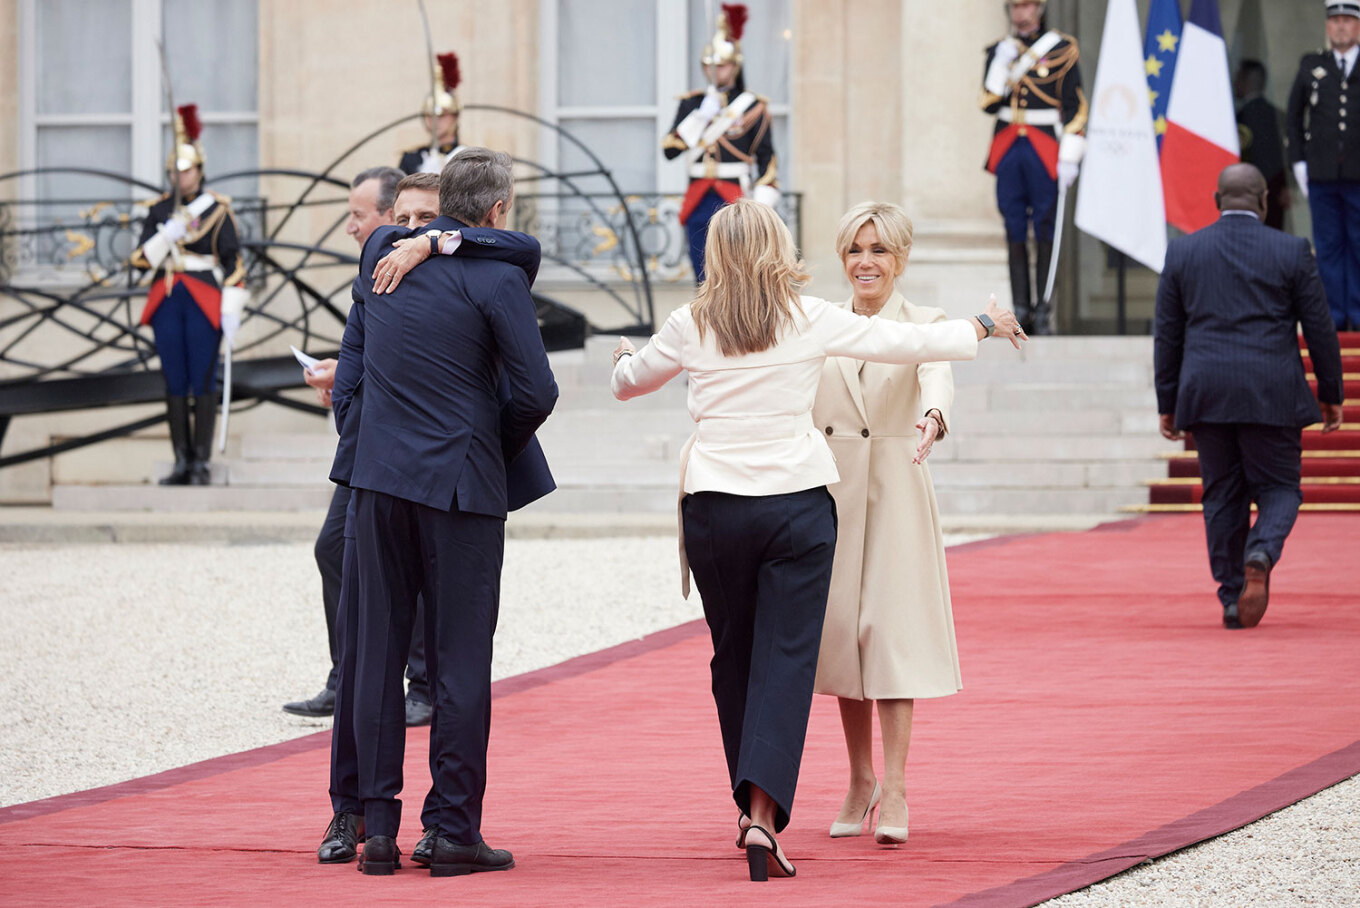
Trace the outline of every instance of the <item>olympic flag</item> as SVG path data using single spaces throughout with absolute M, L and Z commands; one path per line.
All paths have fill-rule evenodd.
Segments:
M 1148 95 L 1148 88 L 1135 0 L 1109 0 L 1087 131 L 1087 145 L 1075 215 L 1077 227 L 1160 273 L 1166 252 L 1165 211 L 1156 135 Z

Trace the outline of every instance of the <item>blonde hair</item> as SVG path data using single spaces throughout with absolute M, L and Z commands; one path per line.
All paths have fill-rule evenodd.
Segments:
M 707 330 L 714 331 L 720 351 L 727 357 L 763 351 L 775 345 L 782 328 L 792 323 L 794 309 L 802 311 L 797 292 L 810 279 L 786 226 L 769 206 L 746 199 L 740 199 L 720 209 L 709 223 L 705 249 L 706 277 L 691 308 L 702 341 Z
M 892 203 L 864 202 L 851 208 L 842 218 L 837 228 L 836 249 L 838 256 L 844 261 L 860 230 L 868 223 L 874 223 L 881 244 L 894 256 L 898 265 L 897 274 L 901 274 L 905 269 L 913 241 L 914 229 L 911 219 L 901 207 Z

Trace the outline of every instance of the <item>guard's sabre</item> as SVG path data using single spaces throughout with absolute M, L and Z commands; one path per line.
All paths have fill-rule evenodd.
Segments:
M 159 56 L 171 124 L 172 146 L 176 144 L 176 133 L 174 127 L 174 118 L 177 112 L 174 101 L 172 87 L 165 50 L 162 42 L 158 37 L 155 41 Z M 170 173 L 174 205 L 173 210 L 178 212 L 181 202 L 181 195 L 178 180 L 174 173 Z M 178 156 L 178 148 L 174 147 L 174 155 Z
M 1067 191 L 1067 186 L 1060 186 L 1056 206 L 1056 218 L 1053 242 L 1048 273 L 1042 300 L 1045 307 L 1049 305 L 1054 287 L 1058 265 L 1065 214 L 1065 202 Z
M 713 0 L 706 0 L 706 19 L 707 33 L 711 36 L 715 31 L 716 24 L 713 6 Z M 709 85 L 713 87 L 713 83 L 711 79 L 707 79 Z M 706 78 L 710 71 L 705 72 Z
M 174 100 L 166 53 L 161 39 L 156 37 L 155 41 L 158 51 L 171 125 L 172 149 L 172 160 L 178 156 L 177 137 L 173 122 L 177 112 Z M 173 203 L 172 214 L 180 211 L 182 200 L 177 169 L 173 170 L 167 168 L 169 180 L 171 184 Z M 172 288 L 174 277 L 173 272 L 167 268 L 164 276 L 165 291 L 168 296 Z M 177 250 L 172 243 L 171 250 L 172 260 L 176 261 Z
M 432 36 L 424 0 L 418 0 L 419 11 L 421 16 L 427 50 L 427 61 L 426 68 L 430 75 L 431 87 L 431 104 L 437 99 L 439 89 L 434 70 L 436 60 L 433 47 Z M 430 149 L 432 157 L 438 155 L 438 130 L 432 106 L 430 120 Z
M 226 344 L 223 383 L 220 426 L 218 445 L 219 453 L 224 452 L 227 440 L 232 388 L 232 365 L 233 361 L 232 348 L 232 342 Z

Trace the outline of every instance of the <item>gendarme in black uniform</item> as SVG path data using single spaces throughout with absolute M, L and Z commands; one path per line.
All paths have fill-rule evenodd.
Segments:
M 1334 50 L 1320 50 L 1303 56 L 1290 93 L 1286 117 L 1289 158 L 1310 205 L 1319 272 L 1325 289 L 1331 314 L 1338 329 L 1360 329 L 1360 136 L 1356 135 L 1360 113 L 1360 48 L 1354 46 L 1341 60 Z M 1328 2 L 1327 16 L 1348 16 L 1360 19 L 1360 2 Z

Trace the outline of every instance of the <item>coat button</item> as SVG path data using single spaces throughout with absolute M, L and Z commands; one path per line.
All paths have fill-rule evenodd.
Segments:
M 1339 125 L 1339 130 L 1344 132 L 1346 129 L 1346 124 L 1343 120 Z
M 828 425 L 825 429 L 825 434 L 829 436 L 833 435 L 833 427 Z
M 867 439 L 870 435 L 870 431 L 866 428 L 861 430 L 861 436 Z
M 1344 93 L 1340 97 L 1340 102 L 1343 104 L 1347 102 L 1347 97 Z

